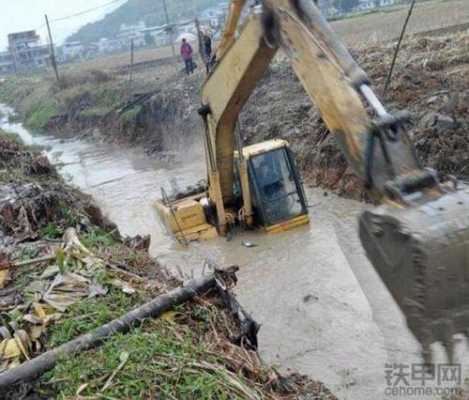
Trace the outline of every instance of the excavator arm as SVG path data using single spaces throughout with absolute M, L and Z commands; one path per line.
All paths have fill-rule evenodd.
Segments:
M 452 358 L 453 334 L 466 333 L 469 326 L 469 193 L 454 184 L 442 184 L 434 171 L 422 168 L 415 155 L 413 146 L 404 129 L 409 118 L 406 113 L 389 114 L 371 88 L 369 80 L 331 29 L 312 0 L 265 0 L 251 12 L 236 38 L 240 17 L 246 0 L 233 0 L 222 40 L 217 52 L 217 63 L 203 87 L 203 106 L 200 111 L 206 125 L 205 142 L 208 162 L 210 198 L 216 205 L 220 233 L 226 232 L 227 218 L 225 208 L 233 199 L 233 155 L 235 147 L 235 128 L 238 115 L 279 49 L 286 55 L 304 88 L 320 111 L 323 120 L 336 139 L 354 172 L 363 179 L 372 196 L 384 205 L 364 213 L 360 219 L 360 238 L 369 258 L 404 313 L 409 327 L 422 345 L 424 358 L 430 363 L 430 343 L 441 341 Z M 250 189 L 246 178 L 241 177 L 243 191 Z

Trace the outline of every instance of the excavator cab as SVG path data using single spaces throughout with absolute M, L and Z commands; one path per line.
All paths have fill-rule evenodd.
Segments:
M 389 113 L 373 90 L 369 78 L 353 59 L 311 0 L 264 0 L 241 22 L 242 11 L 248 0 L 232 0 L 223 36 L 216 52 L 216 62 L 202 89 L 202 107 L 198 110 L 203 119 L 208 178 L 207 191 L 175 200 L 161 201 L 156 205 L 174 232 L 183 233 L 184 237 L 211 233 L 226 235 L 235 220 L 244 221 L 247 226 L 261 225 L 268 231 L 284 230 L 308 222 L 304 193 L 286 142 L 270 141 L 243 148 L 235 165 L 235 128 L 240 113 L 279 50 L 287 57 L 297 77 L 318 109 L 323 121 L 341 149 L 351 169 L 361 178 L 371 197 L 382 205 L 374 209 L 367 209 L 360 218 L 360 238 L 369 258 L 405 315 L 409 327 L 422 346 L 422 354 L 426 363 L 431 364 L 431 344 L 436 341 L 443 343 L 452 364 L 455 334 L 469 334 L 469 187 L 459 185 L 456 179 L 441 180 L 436 172 L 422 167 L 406 129 L 410 119 L 407 112 Z
M 282 140 L 272 140 L 245 147 L 243 150 L 244 156 L 247 161 L 251 195 L 255 225 L 261 226 L 268 232 L 274 232 L 288 229 L 308 222 L 306 199 L 302 183 L 295 165 L 294 157 L 286 141 Z
M 246 223 L 246 204 L 250 204 L 252 223 L 249 224 L 260 228 L 270 233 L 285 231 L 309 222 L 309 218 L 303 186 L 287 141 L 275 139 L 244 147 L 241 158 L 238 150 L 234 154 L 234 173 L 233 190 L 235 201 L 227 207 L 227 212 L 231 215 L 230 220 L 232 224 L 237 222 Z M 218 235 L 216 209 L 214 202 L 210 200 L 209 190 L 202 188 L 185 193 L 179 193 L 168 195 L 163 191 L 162 198 L 156 202 L 155 206 L 168 232 L 173 235 L 179 240 L 184 242 L 214 238 Z M 247 176 L 248 184 L 248 189 L 243 192 L 242 185 L 243 176 Z M 247 164 L 247 169 L 241 166 Z

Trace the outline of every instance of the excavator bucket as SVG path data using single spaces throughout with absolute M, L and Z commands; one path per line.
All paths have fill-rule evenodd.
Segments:
M 444 195 L 435 200 L 409 208 L 402 208 L 383 206 L 364 212 L 360 219 L 360 238 L 369 258 L 406 317 L 408 326 L 421 344 L 425 361 L 431 364 L 431 354 L 430 345 L 434 342 L 441 342 L 446 350 L 451 363 L 454 350 L 453 335 L 459 333 L 468 334 L 469 330 L 469 189 L 464 188 Z

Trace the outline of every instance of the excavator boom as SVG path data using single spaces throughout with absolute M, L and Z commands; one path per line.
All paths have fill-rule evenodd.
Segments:
M 228 223 L 224 207 L 233 201 L 235 127 L 239 113 L 278 50 L 283 51 L 309 96 L 319 109 L 323 120 L 336 139 L 356 175 L 362 178 L 374 199 L 384 204 L 373 210 L 365 212 L 360 219 L 360 238 L 369 258 L 406 316 L 409 327 L 422 345 L 425 359 L 430 362 L 430 343 L 441 340 L 452 356 L 452 336 L 456 333 L 465 333 L 469 326 L 469 217 L 469 195 L 467 190 L 457 188 L 454 183 L 441 183 L 436 172 L 421 168 L 405 128 L 410 118 L 405 112 L 390 114 L 372 90 L 367 76 L 352 58 L 311 0 L 264 0 L 261 6 L 254 7 L 236 39 L 236 33 L 245 0 L 233 0 L 225 31 L 217 53 L 217 63 L 203 87 L 203 105 L 201 111 L 206 127 L 205 143 L 208 163 L 210 199 L 216 204 L 219 232 L 224 232 Z

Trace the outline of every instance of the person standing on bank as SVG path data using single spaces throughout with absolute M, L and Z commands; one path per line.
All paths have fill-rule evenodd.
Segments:
M 205 57 L 206 66 L 207 74 L 210 72 L 210 68 L 212 63 L 212 39 L 211 39 L 209 31 L 208 30 L 203 32 L 202 40 L 203 42 L 203 49 Z
M 194 69 L 193 56 L 193 50 L 191 45 L 187 42 L 185 38 L 183 38 L 180 50 L 181 56 L 184 61 L 185 65 L 186 74 L 189 75 L 193 73 L 195 68 Z

